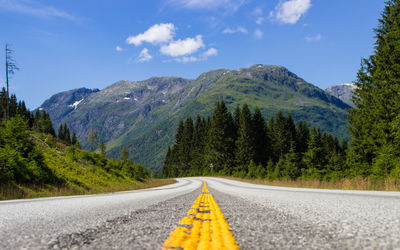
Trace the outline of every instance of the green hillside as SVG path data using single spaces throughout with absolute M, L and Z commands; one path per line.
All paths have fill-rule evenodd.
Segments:
M 97 130 L 100 136 L 107 142 L 108 156 L 117 157 L 122 147 L 126 146 L 130 153 L 130 159 L 140 163 L 151 169 L 160 171 L 168 146 L 174 142 L 174 135 L 179 121 L 189 116 L 203 115 L 209 116 L 218 101 L 224 100 L 231 111 L 238 105 L 248 103 L 251 110 L 258 106 L 266 119 L 281 110 L 285 113 L 291 113 L 295 121 L 305 120 L 311 126 L 320 126 L 322 131 L 331 133 L 341 138 L 348 137 L 346 113 L 349 106 L 335 97 L 308 83 L 285 68 L 280 66 L 255 65 L 249 68 L 236 70 L 223 69 L 204 73 L 194 80 L 183 79 L 178 77 L 159 77 L 140 82 L 120 81 L 98 92 L 94 92 L 79 100 L 73 98 L 66 106 L 70 109 L 67 115 L 53 122 L 57 127 L 60 122 L 66 122 L 73 132 L 76 132 L 84 147 L 88 147 L 87 138 L 90 131 Z M 49 110 L 50 116 L 57 105 L 49 99 L 40 107 Z M 80 101 L 78 105 L 72 106 L 76 101 Z M 57 110 L 58 115 L 64 112 Z
M 99 154 L 80 149 L 78 144 L 73 145 L 57 138 L 51 134 L 38 131 L 37 125 L 30 127 L 28 121 L 18 114 L 7 121 L 0 119 L 0 199 L 6 199 L 47 196 L 77 194 L 86 194 L 134 189 L 137 185 L 142 183 L 148 179 L 150 173 L 140 165 L 124 160 L 111 160 Z M 33 124 L 45 124 L 35 116 Z

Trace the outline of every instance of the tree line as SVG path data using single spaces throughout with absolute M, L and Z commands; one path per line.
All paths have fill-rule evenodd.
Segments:
M 268 178 L 272 179 L 281 178 L 291 179 L 304 178 L 316 178 L 329 180 L 343 176 L 343 165 L 347 148 L 347 142 L 343 139 L 340 143 L 338 138 L 328 133 L 322 133 L 320 129 L 314 127 L 310 130 L 306 122 L 302 121 L 295 124 L 290 114 L 285 116 L 283 112 L 279 112 L 267 122 L 265 120 L 259 108 L 255 108 L 253 114 L 246 103 L 241 107 L 237 106 L 233 114 L 229 112 L 224 102 L 222 101 L 217 103 L 212 117 L 203 118 L 198 115 L 194 122 L 190 116 L 184 121 L 180 121 L 175 138 L 175 144 L 168 149 L 162 172 L 165 177 L 206 175 L 215 174 L 254 178 Z

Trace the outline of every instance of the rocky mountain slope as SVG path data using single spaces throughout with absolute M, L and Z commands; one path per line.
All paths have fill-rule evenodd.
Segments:
M 352 97 L 355 89 L 357 87 L 353 84 L 337 84 L 339 85 L 334 85 L 325 89 L 325 91 L 334 96 L 340 99 L 344 102 L 353 107 L 354 107 L 354 105 L 352 101 Z
M 224 100 L 232 111 L 238 105 L 246 103 L 253 108 L 258 105 L 267 119 L 280 110 L 291 113 L 295 121 L 305 120 L 312 125 L 319 126 L 324 130 L 335 134 L 341 137 L 347 137 L 347 127 L 346 110 L 351 107 L 339 99 L 308 83 L 284 67 L 278 66 L 255 65 L 249 68 L 234 70 L 221 69 L 204 73 L 196 79 L 185 79 L 177 77 L 157 77 L 142 81 L 120 81 L 100 91 L 83 89 L 69 91 L 57 94 L 45 102 L 40 108 L 46 109 L 50 114 L 56 128 L 60 122 L 66 122 L 72 131 L 76 132 L 83 146 L 87 146 L 87 137 L 90 130 L 98 130 L 100 138 L 107 142 L 108 156 L 118 157 L 122 147 L 126 146 L 130 154 L 130 159 L 143 164 L 151 169 L 160 170 L 168 146 L 172 144 L 177 125 L 180 120 L 188 116 L 207 115 L 211 114 L 218 100 Z

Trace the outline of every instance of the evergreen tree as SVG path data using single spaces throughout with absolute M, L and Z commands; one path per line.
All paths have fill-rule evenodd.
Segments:
M 76 133 L 74 133 L 72 134 L 71 143 L 73 145 L 79 145 L 78 139 L 77 138 Z
M 124 146 L 122 150 L 121 149 L 120 160 L 123 161 L 125 163 L 127 163 L 129 158 L 129 153 L 126 147 Z
M 207 137 L 207 128 L 206 121 L 203 119 L 198 115 L 197 115 L 194 128 L 191 155 L 191 160 L 190 165 L 191 171 L 191 175 L 200 175 L 205 167 L 206 164 L 204 160 L 204 150 Z
M 296 146 L 297 152 L 302 153 L 306 152 L 308 149 L 308 140 L 309 142 L 310 132 L 307 124 L 305 121 L 301 121 L 297 124 L 296 131 Z
M 248 104 L 244 104 L 240 113 L 240 120 L 238 132 L 238 138 L 236 142 L 236 158 L 237 164 L 239 168 L 238 171 L 244 170 L 247 171 L 247 166 L 251 160 L 254 160 L 255 154 L 255 137 L 253 127 L 252 115 L 247 105 Z
M 94 151 L 95 148 L 98 144 L 98 131 L 96 130 L 91 129 L 89 135 L 88 140 L 90 147 L 91 151 Z
M 180 156 L 182 168 L 179 170 L 184 174 L 182 175 L 187 175 L 189 171 L 190 168 L 189 164 L 191 160 L 191 152 L 192 146 L 193 132 L 194 128 L 193 125 L 193 121 L 191 117 L 188 117 L 185 122 L 184 125 L 182 137 L 182 142 L 180 146 Z
M 168 150 L 163 164 L 162 171 L 162 177 L 176 177 L 171 175 L 173 174 L 170 173 L 171 164 L 170 166 L 171 156 L 171 147 L 168 147 Z
M 106 146 L 103 139 L 102 138 L 99 145 L 100 153 L 103 157 L 106 157 Z
M 270 139 L 268 136 L 267 128 L 266 125 L 265 120 L 262 114 L 261 115 L 261 110 L 257 107 L 256 107 L 254 112 L 253 119 L 253 129 L 255 138 L 254 139 L 254 146 L 255 154 L 254 158 L 255 164 L 266 166 L 267 163 L 271 156 Z
M 14 117 L 17 115 L 17 99 L 15 95 L 16 94 L 12 94 L 9 101 L 9 118 Z
M 65 136 L 64 131 L 65 133 L 64 125 L 62 124 L 59 125 L 58 133 L 58 137 L 60 140 L 64 140 L 65 138 Z
M 283 171 L 282 176 L 289 178 L 293 180 L 297 179 L 301 174 L 301 158 L 296 148 L 295 143 L 296 142 L 292 141 L 291 146 L 289 153 L 286 154 L 284 158 L 284 167 Z
M 0 116 L 5 119 L 7 114 L 6 113 L 8 99 L 7 96 L 7 92 L 5 88 L 3 87 L 1 92 L 0 93 Z
M 63 127 L 64 129 L 64 133 L 63 131 L 64 137 L 64 141 L 70 144 L 71 144 L 71 140 L 70 131 L 66 124 L 67 123 L 64 123 L 64 127 Z
M 307 178 L 321 178 L 325 173 L 325 168 L 327 165 L 327 154 L 324 147 L 322 140 L 322 135 L 319 127 L 317 130 L 314 126 L 311 131 L 310 139 L 308 147 L 308 151 L 304 155 L 303 159 L 305 166 L 306 171 L 302 174 Z
M 281 110 L 277 114 L 274 120 L 271 121 L 274 122 L 270 125 L 271 129 L 273 145 L 273 157 L 275 161 L 277 161 L 290 151 L 291 143 L 295 140 L 296 136 L 295 126 L 290 114 L 287 118 L 283 114 Z
M 373 167 L 376 173 L 381 168 L 382 174 L 387 174 L 393 169 L 400 156 L 400 146 L 399 142 L 395 140 L 399 128 L 396 123 L 400 118 L 400 24 L 400 0 L 388 0 L 386 4 L 382 17 L 379 21 L 379 27 L 375 29 L 376 37 L 375 49 L 374 54 L 367 59 L 363 59 L 361 68 L 358 73 L 356 84 L 355 96 L 353 101 L 357 108 L 349 110 L 349 121 L 351 125 L 350 131 L 352 135 L 351 146 L 348 161 L 351 166 L 354 170 L 354 174 L 359 174 L 366 176 L 371 175 Z M 388 165 L 381 164 L 385 158 Z
M 234 139 L 235 133 L 234 125 L 232 116 L 228 111 L 225 103 L 222 101 L 217 103 L 217 105 L 212 117 L 209 132 L 208 140 L 206 148 L 206 162 L 214 164 L 214 171 L 216 172 L 221 171 L 225 174 L 231 174 L 233 170 L 234 160 L 235 143 Z
M 238 135 L 238 131 L 240 126 L 240 120 L 241 112 L 240 107 L 241 106 L 237 105 L 234 112 L 233 117 L 235 129 L 236 131 L 236 135 Z

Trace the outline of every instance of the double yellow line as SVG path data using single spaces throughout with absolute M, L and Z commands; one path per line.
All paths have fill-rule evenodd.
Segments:
M 212 195 L 207 188 L 204 181 L 202 192 L 193 204 L 186 217 L 182 218 L 179 223 L 164 244 L 163 249 L 180 249 L 182 248 L 186 250 L 197 249 L 239 249 L 235 239 L 232 234 L 223 214 L 214 199 Z

